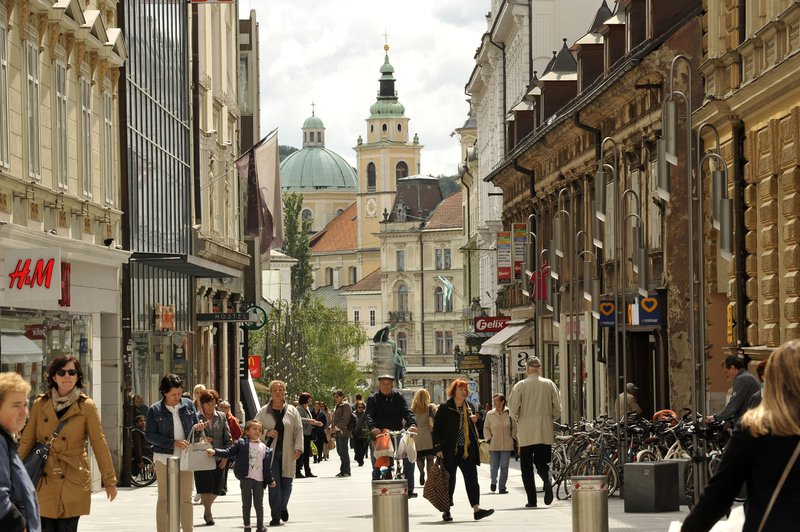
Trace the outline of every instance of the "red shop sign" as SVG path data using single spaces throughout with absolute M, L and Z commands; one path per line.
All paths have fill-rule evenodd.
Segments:
M 5 270 L 0 278 L 4 291 L 4 300 L 6 304 L 20 303 L 34 301 L 58 302 L 62 297 L 62 266 L 59 248 L 43 248 L 39 249 L 22 249 L 8 250 L 5 254 L 3 263 Z
M 250 372 L 251 378 L 257 379 L 261 377 L 261 355 L 250 355 L 248 358 L 248 367 Z
M 474 332 L 494 333 L 498 332 L 506 327 L 511 318 L 506 316 L 483 316 L 474 318 Z

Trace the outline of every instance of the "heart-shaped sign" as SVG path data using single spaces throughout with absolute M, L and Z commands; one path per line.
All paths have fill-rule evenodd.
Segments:
M 642 309 L 649 313 L 656 309 L 658 305 L 658 300 L 655 298 L 650 297 L 642 299 L 641 304 Z
M 608 302 L 604 302 L 606 303 L 601 303 L 599 307 L 600 312 L 605 316 L 607 316 L 611 315 L 614 311 L 615 307 L 614 303 Z

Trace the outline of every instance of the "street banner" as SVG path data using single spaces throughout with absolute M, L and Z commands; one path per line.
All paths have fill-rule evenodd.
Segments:
M 549 262 L 545 260 L 541 269 L 533 272 L 532 271 L 529 279 L 532 287 L 531 296 L 534 301 L 546 301 L 548 296 L 548 283 L 550 279 L 550 269 Z
M 599 305 L 599 312 L 600 316 L 599 321 L 599 326 L 606 328 L 613 328 L 615 325 L 615 303 L 608 301 L 601 301 Z
M 527 238 L 527 224 L 523 223 L 516 223 L 512 225 L 513 233 L 513 252 L 514 274 L 514 279 L 518 280 L 522 279 L 523 271 L 524 267 Z
M 639 300 L 639 321 L 641 325 L 658 326 L 662 324 L 662 314 L 661 310 L 662 304 L 662 299 L 660 294 L 653 294 Z
M 248 358 L 248 367 L 250 374 L 253 379 L 261 378 L 261 355 L 249 355 Z
M 510 231 L 497 232 L 497 274 L 498 284 L 511 284 L 513 272 L 512 255 L 512 239 Z
M 632 304 L 627 304 L 628 312 L 628 324 L 632 326 L 640 325 L 640 314 L 639 316 L 640 304 L 638 296 Z

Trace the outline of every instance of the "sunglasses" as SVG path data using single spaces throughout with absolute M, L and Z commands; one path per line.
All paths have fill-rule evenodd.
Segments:
M 75 369 L 71 369 L 67 370 L 61 369 L 56 371 L 56 374 L 61 377 L 63 377 L 68 374 L 70 376 L 76 376 L 79 372 Z

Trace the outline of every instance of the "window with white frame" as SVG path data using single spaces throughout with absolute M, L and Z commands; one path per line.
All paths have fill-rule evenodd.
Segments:
M 400 272 L 405 270 L 405 251 L 403 250 L 397 250 L 396 253 L 396 261 L 397 271 Z
M 68 149 L 67 144 L 68 140 L 67 127 L 67 68 L 63 61 L 57 60 L 53 68 L 54 94 L 54 102 L 55 128 L 54 132 L 55 140 L 54 167 L 55 187 L 61 189 L 66 189 L 68 186 Z
M 26 92 L 27 134 L 28 176 L 34 179 L 39 179 L 41 175 L 40 152 L 39 109 L 39 54 L 38 47 L 35 41 L 26 41 L 25 45 L 26 67 Z
M 358 324 L 359 322 L 360 324 L 360 310 L 354 310 L 353 315 L 354 319 L 354 323 Z
M 435 354 L 440 355 L 445 353 L 445 339 L 443 331 L 435 331 Z
M 438 286 L 434 288 L 434 312 L 439 313 L 444 312 L 444 292 L 442 287 Z
M 435 250 L 435 270 L 450 269 L 451 267 L 451 250 L 448 248 L 441 248 Z
M 91 137 L 92 133 L 91 128 L 91 83 L 88 76 L 81 76 L 80 81 L 80 102 L 81 110 L 80 115 L 82 152 L 81 153 L 81 167 L 82 189 L 83 194 L 88 197 L 92 197 L 92 150 Z
M 369 325 L 373 327 L 376 325 L 376 310 L 372 309 L 370 310 L 369 311 Z
M 397 335 L 397 339 L 396 341 L 398 349 L 404 354 L 406 354 L 408 349 L 408 345 L 407 336 L 405 332 L 398 332 Z
M 105 186 L 105 201 L 109 204 L 115 204 L 115 187 L 114 154 L 115 139 L 114 126 L 114 115 L 113 98 L 110 90 L 103 93 L 104 111 L 104 164 Z
M 0 166 L 9 166 L 9 131 L 8 108 L 8 88 L 7 79 L 8 75 L 7 50 L 7 31 L 4 20 L 5 16 L 0 14 Z
M 453 351 L 453 331 L 445 331 L 444 336 L 444 349 L 446 354 L 451 354 Z

